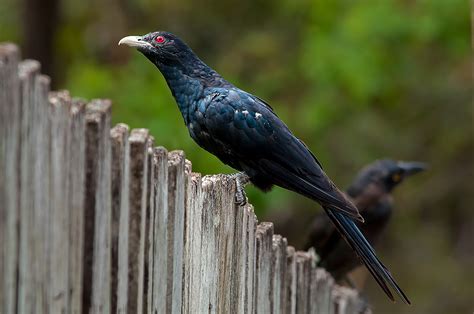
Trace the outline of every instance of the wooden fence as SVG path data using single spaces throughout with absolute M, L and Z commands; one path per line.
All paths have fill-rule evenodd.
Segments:
M 203 176 L 193 172 L 182 151 L 167 152 L 164 147 L 156 147 L 154 139 L 145 128 L 131 130 L 124 123 L 111 127 L 111 104 L 109 100 L 86 101 L 70 97 L 67 91 L 49 92 L 49 78 L 40 74 L 40 64 L 32 60 L 20 61 L 18 48 L 12 44 L 0 44 L 0 313 L 295 313 L 358 313 L 364 305 L 356 291 L 337 286 L 327 272 L 315 266 L 315 253 L 295 251 L 282 236 L 274 234 L 272 222 L 258 222 L 251 205 L 240 207 L 234 203 L 234 182 L 226 175 Z

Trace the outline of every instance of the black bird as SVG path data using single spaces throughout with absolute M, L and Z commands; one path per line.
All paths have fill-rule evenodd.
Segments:
M 346 192 L 351 198 L 365 220 L 365 224 L 357 224 L 371 245 L 375 246 L 391 217 L 393 206 L 392 190 L 402 182 L 405 178 L 425 170 L 426 166 L 420 162 L 405 162 L 386 159 L 377 161 L 364 167 L 359 173 Z M 346 275 L 360 265 L 360 261 L 355 257 L 352 251 L 332 225 L 326 215 L 317 215 L 310 228 L 310 234 L 306 248 L 314 247 L 320 258 L 319 265 L 327 269 L 336 280 L 346 279 L 352 285 L 350 279 Z
M 239 203 L 245 201 L 243 186 L 248 180 L 263 191 L 268 191 L 275 185 L 297 192 L 320 203 L 336 227 L 360 257 L 386 294 L 394 301 L 389 285 L 405 302 L 409 301 L 389 272 L 376 256 L 374 251 L 357 227 L 353 219 L 363 220 L 357 209 L 347 197 L 335 186 L 322 169 L 321 165 L 305 144 L 290 132 L 287 126 L 278 118 L 271 106 L 259 98 L 234 86 L 199 59 L 191 49 L 181 40 L 171 33 L 159 31 L 140 36 L 129 36 L 121 39 L 119 43 L 134 47 L 148 58 L 162 73 L 178 105 L 190 135 L 198 145 L 216 156 L 223 162 L 241 172 L 235 176 L 237 188 L 236 199 Z

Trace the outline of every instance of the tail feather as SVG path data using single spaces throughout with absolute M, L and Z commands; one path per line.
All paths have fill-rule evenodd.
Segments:
M 394 302 L 394 298 L 388 286 L 390 286 L 400 297 L 406 304 L 411 304 L 410 301 L 395 281 L 391 274 L 388 270 L 378 258 L 374 250 L 351 218 L 343 214 L 328 207 L 325 207 L 326 212 L 335 225 L 338 230 L 348 243 L 353 249 L 366 266 L 374 278 L 390 299 Z
M 364 223 L 364 220 L 357 208 L 347 196 L 338 189 L 320 168 L 313 170 L 313 174 L 309 172 L 302 176 L 301 170 L 295 169 L 284 164 L 279 163 L 266 159 L 260 159 L 257 166 L 265 173 L 265 177 L 271 178 L 272 182 L 279 186 L 296 192 L 316 201 L 321 204 L 329 204 L 336 211 L 341 211 L 354 218 Z

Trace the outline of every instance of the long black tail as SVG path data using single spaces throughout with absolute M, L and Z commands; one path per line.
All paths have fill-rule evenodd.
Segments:
M 374 250 L 351 218 L 338 211 L 332 209 L 328 207 L 324 207 L 326 212 L 341 234 L 363 262 L 379 285 L 393 302 L 394 298 L 387 284 L 401 297 L 406 304 L 411 304 L 410 300 L 407 297 L 395 281 L 389 271 L 378 258 Z

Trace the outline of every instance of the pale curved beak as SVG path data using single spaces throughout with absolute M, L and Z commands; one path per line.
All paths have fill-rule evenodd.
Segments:
M 139 47 L 152 46 L 151 44 L 143 40 L 141 36 L 128 36 L 123 38 L 119 41 L 118 45 L 126 45 L 132 47 Z

